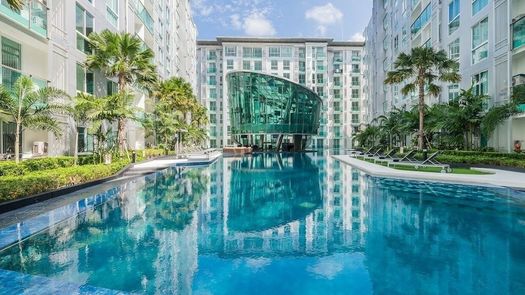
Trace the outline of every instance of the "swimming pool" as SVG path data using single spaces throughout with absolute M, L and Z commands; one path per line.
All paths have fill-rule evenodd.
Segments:
M 125 183 L 0 230 L 0 281 L 4 292 L 48 293 L 50 289 L 68 294 L 71 289 L 81 293 L 212 294 L 525 294 L 525 193 L 503 188 L 422 182 L 372 177 L 322 154 L 260 154 L 243 158 L 222 158 L 207 167 L 172 168 Z

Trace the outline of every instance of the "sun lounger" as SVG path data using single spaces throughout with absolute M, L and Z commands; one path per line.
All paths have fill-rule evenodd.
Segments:
M 423 161 L 416 161 L 412 160 L 406 161 L 397 161 L 399 162 L 390 161 L 388 162 L 388 166 L 393 165 L 409 165 L 413 166 L 417 169 L 419 167 L 437 167 L 442 168 L 442 172 L 446 173 L 450 171 L 450 165 L 441 163 L 438 161 L 436 159 L 440 152 L 438 151 L 429 156 L 428 158 Z

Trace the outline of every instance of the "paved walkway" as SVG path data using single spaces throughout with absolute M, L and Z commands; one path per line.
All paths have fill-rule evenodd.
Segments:
M 213 152 L 208 154 L 198 153 L 190 155 L 186 158 L 182 159 L 178 159 L 174 157 L 170 158 L 163 158 L 136 164 L 132 167 L 128 169 L 124 175 L 127 176 L 145 174 L 170 167 L 170 166 L 177 165 L 208 164 L 214 161 L 223 154 L 220 152 Z
M 525 173 L 514 172 L 496 169 L 478 168 L 474 168 L 474 169 L 491 173 L 494 174 L 482 175 L 473 175 L 455 174 L 409 171 L 399 170 L 372 163 L 357 159 L 348 155 L 333 155 L 334 158 L 374 176 L 388 177 L 393 178 L 401 178 L 419 180 L 425 180 L 458 183 L 476 185 L 485 185 L 502 186 L 514 188 L 522 190 L 525 189 Z

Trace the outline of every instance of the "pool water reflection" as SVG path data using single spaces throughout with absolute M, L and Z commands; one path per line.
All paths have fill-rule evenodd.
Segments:
M 525 294 L 525 194 L 508 189 L 408 181 L 370 177 L 325 155 L 317 154 L 258 154 L 250 157 L 221 159 L 209 167 L 180 169 L 175 168 L 137 179 L 112 191 L 113 198 L 72 218 L 63 221 L 0 252 L 0 268 L 70 282 L 119 291 L 155 294 L 420 294 Z

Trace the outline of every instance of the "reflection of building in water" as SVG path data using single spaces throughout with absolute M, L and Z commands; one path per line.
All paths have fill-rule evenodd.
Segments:
M 524 287 L 525 259 L 523 255 L 525 234 L 525 224 L 510 224 L 516 217 L 509 213 L 514 205 L 508 198 L 509 194 L 473 186 L 416 182 L 390 179 L 370 178 L 369 203 L 367 207 L 369 229 L 366 240 L 367 263 L 374 289 L 379 294 L 518 294 Z M 500 212 L 495 212 L 500 204 L 506 204 Z
M 315 154 L 265 154 L 239 159 L 226 158 L 223 166 L 211 170 L 211 179 L 217 179 L 222 174 L 223 195 L 221 196 L 220 183 L 216 181 L 217 189 L 201 200 L 200 240 L 199 244 L 201 253 L 212 252 L 224 255 L 276 255 L 300 253 L 313 254 L 329 253 L 346 249 L 362 249 L 365 229 L 364 199 L 362 197 L 362 183 L 358 174 L 352 172 L 351 167 L 343 165 L 329 157 L 322 157 Z M 266 226 L 255 225 L 255 220 Z M 284 200 L 284 196 L 292 199 Z

